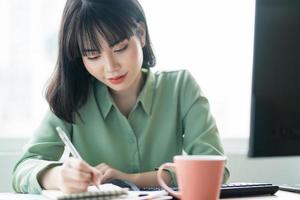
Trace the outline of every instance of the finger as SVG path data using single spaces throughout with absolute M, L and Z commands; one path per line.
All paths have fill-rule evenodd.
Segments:
M 101 167 L 105 165 L 107 164 L 105 163 L 101 163 L 96 166 L 98 167 L 96 168 Z
M 102 181 L 102 183 L 107 181 L 112 178 L 111 177 L 109 174 L 111 173 L 107 173 L 110 169 L 111 171 L 111 167 L 105 163 L 102 163 L 100 164 L 95 168 L 102 173 L 101 183 Z
M 95 168 L 93 168 L 92 173 L 92 177 L 93 181 L 96 185 L 100 185 L 102 181 L 103 173 Z
M 102 174 L 105 174 L 107 170 L 111 169 L 112 168 L 108 165 L 104 163 L 103 163 L 98 166 L 97 167 L 98 170 L 102 172 Z
M 110 167 L 105 163 L 102 163 L 100 164 L 96 167 L 98 170 L 105 172 L 104 171 L 108 168 Z
M 63 188 L 63 192 L 69 193 L 86 192 L 89 185 L 89 183 L 88 182 L 76 181 L 66 181 Z
M 64 174 L 63 175 L 66 179 L 76 181 L 83 181 L 88 182 L 92 180 L 92 174 L 90 173 L 80 171 L 76 169 L 70 168 L 66 169 L 68 170 L 63 171 Z
M 77 170 L 89 173 L 93 172 L 92 171 L 93 167 L 91 166 L 83 160 L 74 158 L 70 158 L 68 161 L 68 165 L 72 168 L 77 169 Z
M 107 169 L 109 170 L 106 170 L 102 177 L 102 182 L 106 182 L 111 180 L 113 177 L 113 170 L 111 169 Z
M 97 171 L 93 173 L 96 175 L 94 175 L 90 172 L 83 172 L 76 169 L 72 168 L 68 166 L 64 166 L 62 172 L 61 170 L 61 175 L 63 178 L 64 179 L 63 182 L 69 181 L 83 181 L 88 183 L 95 182 L 96 184 L 100 184 L 101 182 L 100 178 L 101 176 L 96 173 L 96 172 L 100 173 L 96 170 L 94 169 L 92 170 Z M 96 177 L 94 180 L 94 176 Z
M 69 164 L 73 169 L 90 174 L 91 177 L 90 177 L 89 181 L 92 182 L 97 185 L 101 184 L 102 172 L 91 166 L 87 163 L 85 161 L 73 158 L 72 157 L 69 161 Z

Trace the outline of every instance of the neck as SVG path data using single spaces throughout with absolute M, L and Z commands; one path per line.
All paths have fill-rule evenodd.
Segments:
M 114 91 L 112 90 L 110 91 L 113 98 L 121 99 L 125 99 L 134 97 L 138 98 L 137 97 L 140 91 L 143 84 L 143 78 L 142 71 L 141 71 L 138 76 L 134 83 L 133 81 L 133 85 L 125 90 L 121 91 Z
M 139 75 L 139 76 L 136 80 L 131 87 L 123 91 L 110 91 L 113 99 L 120 111 L 127 117 L 134 106 L 138 97 L 138 95 L 140 91 L 143 84 L 144 79 L 141 71 Z

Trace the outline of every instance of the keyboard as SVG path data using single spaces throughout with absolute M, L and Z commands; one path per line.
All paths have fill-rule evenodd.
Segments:
M 223 184 L 221 188 L 220 198 L 242 197 L 251 196 L 268 195 L 272 195 L 276 193 L 279 189 L 280 188 L 276 185 L 271 184 L 267 183 L 232 183 L 228 184 Z
M 279 187 L 275 185 L 267 183 L 230 183 L 228 184 L 223 184 L 221 187 L 220 198 L 242 197 L 251 196 L 268 195 L 272 195 L 276 193 L 278 191 Z M 146 188 L 140 188 L 141 191 L 151 191 L 162 190 L 162 188 L 158 187 L 148 187 Z M 178 192 L 178 188 L 174 187 L 172 189 Z

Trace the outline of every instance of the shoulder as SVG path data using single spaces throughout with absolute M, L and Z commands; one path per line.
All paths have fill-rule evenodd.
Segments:
M 172 71 L 158 71 L 154 73 L 156 78 L 156 88 L 161 97 L 159 98 L 166 98 L 168 103 L 171 105 L 171 102 L 175 102 L 176 106 L 180 109 L 183 117 L 195 103 L 198 102 L 197 105 L 203 105 L 208 102 L 196 80 L 191 73 L 187 70 L 174 70 Z
M 163 78 L 169 77 L 170 78 L 176 78 L 189 75 L 191 73 L 188 70 L 184 69 L 180 69 L 178 70 L 167 70 L 155 71 L 154 73 L 156 77 Z
M 154 74 L 156 80 L 156 84 L 159 85 L 167 85 L 173 88 L 173 90 L 184 90 L 188 88 L 195 91 L 196 90 L 200 91 L 200 88 L 197 82 L 193 76 L 188 70 L 184 69 L 180 70 L 160 71 L 156 71 Z
M 157 82 L 167 82 L 174 83 L 178 82 L 179 83 L 183 83 L 191 81 L 195 81 L 195 80 L 189 71 L 185 69 L 181 69 L 183 70 L 170 70 L 158 71 L 154 72 L 154 75 Z

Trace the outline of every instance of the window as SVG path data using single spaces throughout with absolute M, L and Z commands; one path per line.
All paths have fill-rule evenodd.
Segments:
M 59 22 L 63 7 L 65 1 L 57 0 L 46 1 L 34 0 L 23 1 L 19 0 L 0 0 L 0 18 L 1 22 L 0 43 L 1 44 L 0 51 L 0 86 L 1 90 L 0 107 L 0 137 L 5 136 L 13 137 L 28 136 L 33 133 L 34 129 L 36 128 L 47 108 L 47 104 L 43 96 L 43 92 L 45 84 L 54 67 L 56 61 L 57 37 L 57 31 L 59 27 Z
M 254 0 L 230 0 L 226 1 L 218 0 L 188 0 L 184 1 L 172 0 L 140 0 L 146 14 L 152 41 L 157 58 L 157 65 L 154 70 L 189 69 L 197 80 L 200 86 L 209 100 L 220 131 L 221 137 L 225 138 L 234 137 L 240 137 L 247 138 L 249 132 L 250 96 L 252 64 L 254 14 Z M 0 137 L 29 137 L 39 124 L 48 107 L 44 97 L 45 84 L 52 72 L 55 65 L 57 53 L 57 37 L 61 15 L 65 1 L 59 0 L 44 1 L 36 0 L 29 0 L 25 2 L 18 0 L 0 0 L 0 19 L 2 28 L 0 34 L 0 87 L 1 91 L 0 106 Z

